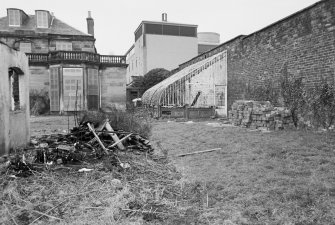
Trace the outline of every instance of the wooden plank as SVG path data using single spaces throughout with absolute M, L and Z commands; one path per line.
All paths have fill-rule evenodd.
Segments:
M 128 138 L 133 134 L 131 133 L 129 134 L 118 141 L 113 144 L 107 147 L 110 148 L 111 148 L 117 145 L 122 144 L 122 141 L 126 140 Z
M 180 157 L 192 155 L 198 154 L 211 152 L 220 150 L 223 148 L 216 148 L 212 149 L 200 151 L 192 152 L 191 153 L 187 153 L 176 155 L 176 157 Z
M 94 129 L 90 124 L 91 123 L 87 123 L 87 125 L 92 133 L 93 133 L 96 139 L 102 148 L 105 152 L 107 155 L 108 153 L 108 151 L 103 144 L 98 136 L 95 132 Z
M 124 145 L 120 142 L 120 140 L 116 134 L 114 133 L 109 133 L 110 137 L 111 136 L 115 143 L 117 143 L 117 147 L 121 150 L 125 150 L 125 149 Z M 108 131 L 114 131 L 112 127 L 111 126 L 107 120 L 105 127 L 107 130 Z

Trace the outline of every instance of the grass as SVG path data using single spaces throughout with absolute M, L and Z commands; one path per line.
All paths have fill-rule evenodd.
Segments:
M 217 209 L 211 211 L 210 218 L 211 223 L 224 224 L 316 224 L 335 224 L 335 178 L 334 174 L 335 168 L 335 133 L 320 133 L 309 131 L 282 131 L 269 133 L 253 132 L 247 129 L 232 127 L 216 127 L 206 126 L 207 122 L 200 122 L 191 124 L 168 122 L 157 122 L 154 127 L 152 139 L 156 140 L 168 151 L 170 156 L 196 151 L 222 147 L 221 151 L 189 156 L 181 158 L 173 157 L 174 162 L 178 170 L 182 171 L 183 178 L 191 182 L 201 182 L 206 188 L 208 192 L 208 207 Z
M 94 166 L 96 170 L 82 174 L 74 170 L 45 171 L 28 178 L 10 178 L 6 172 L 0 175 L 0 224 L 28 224 L 39 218 L 34 224 L 185 224 L 266 225 L 326 225 L 335 224 L 335 133 L 305 131 L 281 131 L 268 133 L 254 132 L 243 128 L 224 126 L 218 127 L 208 126 L 207 121 L 188 123 L 169 122 L 165 120 L 154 122 L 151 139 L 156 149 L 154 156 L 139 155 L 129 152 L 120 155 L 121 161 L 128 162 L 132 167 L 128 170 L 112 169 L 107 158 Z M 67 117 L 35 117 L 32 123 L 33 129 L 47 129 L 42 133 L 48 133 L 55 123 L 60 130 L 67 126 Z M 178 154 L 215 148 L 219 147 L 223 150 L 176 158 Z

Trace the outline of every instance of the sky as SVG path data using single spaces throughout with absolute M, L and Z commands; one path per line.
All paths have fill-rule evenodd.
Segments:
M 134 32 L 139 25 L 143 20 L 156 21 L 161 21 L 161 13 L 167 13 L 167 18 L 168 22 L 173 22 L 198 25 L 198 32 L 215 32 L 220 34 L 220 42 L 222 43 L 242 34 L 247 35 L 296 12 L 318 1 L 319 0 L 209 0 L 205 1 L 195 0 L 56 0 L 52 1 L 48 0 L 1 0 L 0 17 L 6 16 L 6 8 L 20 8 L 28 14 L 34 14 L 36 9 L 41 9 L 50 11 L 59 19 L 73 27 L 83 32 L 87 33 L 87 27 L 86 18 L 90 10 L 95 24 L 95 29 L 96 47 L 99 54 L 124 55 L 134 42 Z

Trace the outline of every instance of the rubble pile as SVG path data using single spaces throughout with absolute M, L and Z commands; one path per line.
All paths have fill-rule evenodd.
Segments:
M 275 107 L 268 101 L 253 101 L 239 100 L 234 102 L 232 106 L 232 110 L 229 111 L 228 116 L 229 120 L 233 125 L 247 128 L 269 130 L 278 130 L 294 128 L 294 124 L 292 119 L 291 112 L 287 108 L 281 107 Z
M 16 175 L 25 177 L 32 174 L 31 172 L 36 169 L 40 165 L 44 166 L 57 165 L 75 165 L 85 163 L 91 163 L 106 156 L 112 165 L 117 167 L 118 166 L 125 167 L 126 164 L 121 162 L 118 156 L 119 151 L 125 152 L 127 151 L 147 153 L 152 153 L 153 149 L 149 141 L 138 134 L 120 130 L 114 131 L 107 119 L 105 120 L 94 124 L 87 121 L 82 122 L 78 126 L 73 128 L 68 134 L 58 134 L 44 135 L 40 137 L 32 139 L 30 145 L 24 149 L 28 154 L 24 154 L 20 157 L 17 156 L 10 161 L 10 168 L 17 172 Z

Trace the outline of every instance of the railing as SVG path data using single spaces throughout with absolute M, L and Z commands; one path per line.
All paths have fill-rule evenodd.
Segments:
M 100 63 L 104 63 L 117 64 L 125 64 L 126 62 L 126 57 L 124 56 L 118 56 L 104 55 L 100 55 Z
M 126 58 L 127 57 L 123 56 L 101 55 L 89 52 L 64 51 L 52 51 L 54 52 L 46 53 L 26 53 L 30 63 L 46 63 L 59 61 L 84 62 L 89 62 L 103 64 L 118 64 L 116 65 L 126 64 Z
M 26 55 L 28 58 L 29 62 L 47 62 L 48 60 L 48 55 L 50 54 L 46 53 L 37 53 L 39 54 L 33 53 L 26 53 Z
M 80 61 L 95 62 L 99 62 L 99 55 L 94 53 L 86 52 L 65 51 L 56 51 L 54 52 L 50 52 L 49 56 L 49 60 L 52 61 L 60 61 L 58 60 L 65 61 Z

